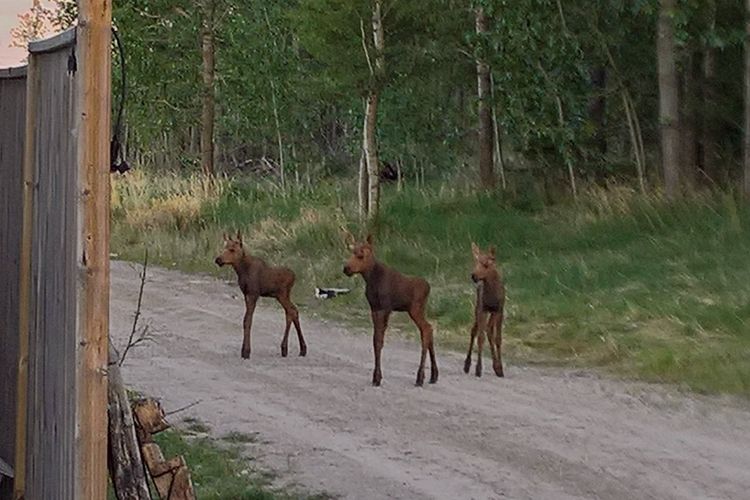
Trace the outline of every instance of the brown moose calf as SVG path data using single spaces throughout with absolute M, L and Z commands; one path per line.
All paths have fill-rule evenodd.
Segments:
M 496 267 L 494 247 L 490 247 L 487 253 L 482 252 L 476 244 L 472 242 L 472 251 L 474 259 L 474 268 L 470 278 L 477 284 L 475 319 L 472 327 L 469 347 L 464 366 L 464 373 L 470 373 L 472 351 L 475 338 L 477 338 L 477 361 L 475 371 L 475 376 L 480 377 L 482 373 L 482 354 L 485 329 L 489 341 L 495 374 L 499 377 L 504 377 L 501 355 L 502 326 L 505 296 L 504 284 Z
M 300 326 L 298 310 L 289 297 L 295 280 L 295 274 L 289 268 L 268 266 L 262 259 L 250 255 L 243 245 L 241 235 L 238 230 L 236 240 L 224 234 L 224 251 L 214 260 L 218 266 L 231 265 L 237 274 L 239 286 L 244 295 L 246 308 L 243 324 L 244 333 L 241 354 L 242 358 L 249 358 L 251 351 L 251 332 L 252 320 L 258 297 L 274 297 L 284 309 L 286 318 L 286 324 L 283 339 L 281 345 L 281 355 L 286 358 L 288 351 L 288 340 L 291 324 L 293 323 L 297 333 L 300 349 L 299 356 L 306 356 L 307 349 Z
M 438 381 L 438 370 L 436 362 L 433 339 L 433 329 L 425 318 L 425 310 L 430 288 L 429 284 L 422 278 L 405 276 L 375 259 L 372 236 L 368 235 L 365 243 L 353 244 L 352 254 L 342 270 L 346 275 L 361 274 L 366 284 L 366 297 L 370 306 L 374 329 L 373 340 L 375 364 L 372 381 L 373 386 L 379 386 L 382 380 L 381 365 L 381 353 L 384 343 L 385 332 L 391 312 L 396 311 L 407 312 L 419 329 L 421 336 L 421 357 L 416 379 L 416 386 L 423 386 L 426 355 L 429 350 L 431 366 L 430 384 Z

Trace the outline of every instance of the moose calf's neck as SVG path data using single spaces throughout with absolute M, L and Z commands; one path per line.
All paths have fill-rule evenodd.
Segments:
M 254 268 L 259 269 L 265 267 L 265 263 L 262 259 L 254 257 L 245 252 L 244 251 L 241 257 L 237 262 L 232 263 L 232 266 L 238 276 L 241 277 L 246 274 Z
M 361 275 L 364 279 L 367 285 L 376 285 L 381 282 L 387 268 L 383 264 L 376 260 L 374 260 L 373 266 L 366 270 L 362 271 Z
M 495 270 L 486 278 L 480 282 L 478 292 L 484 310 L 498 310 L 504 300 L 504 295 L 502 281 L 498 272 Z

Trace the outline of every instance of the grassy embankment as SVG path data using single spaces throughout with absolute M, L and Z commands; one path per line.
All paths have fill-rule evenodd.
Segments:
M 680 384 L 697 391 L 750 395 L 750 208 L 727 194 L 708 195 L 669 205 L 655 196 L 643 197 L 625 188 L 589 190 L 575 206 L 540 207 L 533 197 L 480 196 L 456 184 L 398 193 L 389 185 L 383 195 L 383 215 L 376 230 L 378 257 L 407 273 L 424 275 L 431 283 L 430 315 L 436 326 L 438 347 L 464 349 L 472 314 L 473 289 L 469 279 L 471 260 L 469 241 L 497 246 L 508 289 L 508 310 L 504 340 L 507 356 L 516 361 L 604 367 L 625 376 Z M 190 271 L 219 273 L 212 262 L 220 247 L 222 231 L 242 228 L 249 249 L 271 262 L 285 264 L 297 271 L 296 300 L 310 313 L 366 324 L 369 318 L 360 280 L 349 280 L 340 273 L 346 253 L 340 228 L 342 222 L 356 232 L 354 190 L 333 185 L 283 196 L 274 189 L 236 180 L 169 177 L 151 178 L 137 172 L 126 180 L 115 181 L 112 250 L 125 259 L 140 260 L 146 245 L 154 262 Z M 354 293 L 329 301 L 316 301 L 311 295 L 316 285 L 354 287 Z M 405 320 L 393 322 L 412 333 Z
M 238 433 L 231 433 L 218 439 L 211 438 L 206 434 L 211 430 L 206 424 L 194 419 L 186 419 L 178 428 L 171 428 L 154 436 L 166 457 L 182 456 L 186 459 L 197 496 L 202 500 L 321 500 L 332 498 L 326 494 L 308 495 L 292 488 L 273 486 L 274 474 L 257 469 L 253 457 L 247 455 L 246 445 L 254 443 L 257 436 Z M 110 487 L 109 496 L 111 500 L 116 498 Z

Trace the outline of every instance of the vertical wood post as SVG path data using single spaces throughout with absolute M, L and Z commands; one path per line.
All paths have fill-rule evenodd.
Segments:
M 77 252 L 79 274 L 77 344 L 77 381 L 78 393 L 76 419 L 76 498 L 98 500 L 107 498 L 107 381 L 109 313 L 109 227 L 110 193 L 109 152 L 111 81 L 111 2 L 107 0 L 78 0 L 79 16 L 77 40 L 78 66 L 78 165 L 79 179 L 78 190 L 79 228 Z
M 21 249 L 19 263 L 20 267 L 19 278 L 19 321 L 18 330 L 19 336 L 17 394 L 15 453 L 14 464 L 14 499 L 21 499 L 25 497 L 26 483 L 28 384 L 29 344 L 30 324 L 30 298 L 32 266 L 33 205 L 34 185 L 34 133 L 39 79 L 34 58 L 30 56 L 27 68 L 27 80 L 24 153 L 23 160 L 23 196 Z

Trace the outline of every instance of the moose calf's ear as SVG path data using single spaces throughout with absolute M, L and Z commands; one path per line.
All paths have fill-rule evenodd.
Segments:
M 475 242 L 472 242 L 471 245 L 472 254 L 476 257 L 477 256 L 480 254 L 480 250 L 478 246 L 477 246 Z
M 367 244 L 372 245 L 373 245 L 374 241 L 374 240 L 372 235 L 368 233 L 366 240 Z
M 344 243 L 347 249 L 352 250 L 354 248 L 356 241 L 352 233 L 343 225 L 340 225 L 340 229 L 344 236 Z
M 237 232 L 237 236 L 236 234 L 237 241 L 241 244 L 242 244 L 242 238 L 240 230 L 238 228 Z

